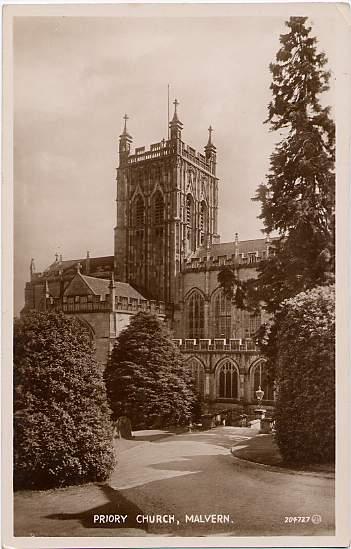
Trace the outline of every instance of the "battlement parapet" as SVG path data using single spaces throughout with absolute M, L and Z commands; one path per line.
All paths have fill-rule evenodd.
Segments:
M 204 154 L 198 152 L 192 147 L 181 141 L 163 140 L 159 142 L 151 144 L 149 150 L 145 150 L 145 146 L 136 148 L 133 154 L 128 157 L 128 165 L 134 165 L 138 163 L 171 155 L 178 154 L 206 171 L 213 175 L 210 164 L 207 162 Z
M 264 250 L 251 252 L 237 253 L 233 250 L 233 254 L 218 256 L 208 256 L 204 255 L 201 257 L 192 257 L 185 259 L 182 268 L 183 272 L 187 272 L 206 269 L 217 269 L 220 267 L 238 265 L 242 267 L 255 267 L 261 261 L 273 255 L 273 249 L 268 250 L 270 251 Z
M 250 338 L 242 339 L 226 339 L 216 338 L 214 339 L 173 339 L 173 343 L 183 352 L 194 352 L 211 351 L 216 352 L 220 351 L 235 352 L 246 352 L 244 351 L 258 352 L 259 350 L 254 340 Z
M 98 295 L 76 296 L 65 296 L 61 299 L 48 298 L 48 305 L 56 309 L 61 310 L 66 313 L 108 312 L 112 312 L 111 302 L 108 293 L 104 299 Z M 115 296 L 115 303 L 114 312 L 130 313 L 135 314 L 142 311 L 164 316 L 166 313 L 166 308 L 165 303 L 151 300 L 146 300 L 121 296 Z
M 192 147 L 185 145 L 182 141 L 181 151 L 181 155 L 186 159 L 190 161 L 201 168 L 202 169 L 211 172 L 211 168 L 209 163 L 207 163 L 206 158 L 203 154 L 199 152 L 197 154 L 196 151 Z
M 145 312 L 152 313 L 160 315 L 166 315 L 166 306 L 164 302 L 153 300 L 146 300 L 135 298 L 130 298 L 122 296 L 116 296 L 115 303 L 116 311 L 137 313 L 138 312 Z
M 135 149 L 135 154 L 128 156 L 128 164 L 132 165 L 152 159 L 156 159 L 177 153 L 177 143 L 169 140 L 162 140 L 161 142 L 155 143 L 150 145 L 150 150 L 145 150 L 145 147 L 139 147 Z

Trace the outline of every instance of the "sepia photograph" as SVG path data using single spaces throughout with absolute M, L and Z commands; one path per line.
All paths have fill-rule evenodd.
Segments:
M 13 258 L 7 247 L 13 287 L 6 364 L 6 468 L 5 518 L 11 547 L 94 547 L 243 546 L 329 546 L 346 541 L 343 520 L 349 504 L 342 511 L 336 497 L 336 482 L 347 487 L 349 480 L 336 431 L 348 445 L 349 427 L 345 422 L 346 391 L 339 391 L 349 358 L 342 352 L 343 337 L 336 339 L 350 294 L 341 297 L 343 267 L 335 269 L 344 245 L 339 227 L 347 205 L 347 181 L 339 167 L 346 144 L 338 130 L 349 132 L 350 121 L 342 109 L 343 36 L 350 36 L 349 10 L 334 4 L 189 4 L 131 4 L 108 6 L 5 6 L 4 17 L 5 118 L 8 159 L 4 177 L 5 198 L 11 195 L 5 220 L 12 216 Z

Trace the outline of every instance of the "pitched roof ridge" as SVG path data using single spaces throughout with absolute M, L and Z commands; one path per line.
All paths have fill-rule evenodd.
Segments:
M 94 295 L 98 295 L 86 280 L 85 281 L 86 275 L 83 275 L 79 272 L 77 272 L 77 275 L 81 278 L 86 285 L 92 292 Z M 75 277 L 71 280 L 73 281 Z M 89 278 L 93 278 L 95 277 L 91 277 Z

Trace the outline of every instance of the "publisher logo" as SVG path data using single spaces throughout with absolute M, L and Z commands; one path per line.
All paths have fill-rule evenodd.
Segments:
M 320 515 L 316 514 L 311 517 L 311 519 L 313 524 L 320 524 L 322 521 L 322 517 Z

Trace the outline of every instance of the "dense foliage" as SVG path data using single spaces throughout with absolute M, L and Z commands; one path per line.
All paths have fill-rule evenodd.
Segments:
M 334 269 L 335 187 L 335 126 L 330 116 L 330 107 L 321 107 L 320 95 L 328 89 L 330 73 L 324 69 L 327 62 L 326 54 L 317 52 L 317 39 L 311 36 L 311 27 L 307 25 L 307 17 L 292 17 L 286 22 L 289 32 L 280 36 L 281 47 L 276 56 L 276 62 L 269 65 L 273 78 L 271 86 L 273 97 L 268 108 L 268 122 L 272 131 L 278 131 L 284 137 L 277 145 L 271 156 L 270 170 L 265 183 L 259 186 L 255 199 L 261 202 L 261 218 L 267 234 L 275 232 L 280 236 L 274 242 L 275 254 L 260 265 L 258 281 L 243 286 L 247 293 L 256 292 L 256 298 L 265 302 L 269 312 L 275 312 L 283 300 L 318 284 L 330 283 Z
M 281 47 L 276 56 L 276 62 L 270 65 L 273 80 L 271 86 L 273 97 L 268 109 L 268 121 L 272 131 L 280 131 L 284 136 L 271 156 L 270 170 L 265 183 L 259 187 L 255 199 L 261 201 L 261 215 L 267 234 L 276 231 L 280 236 L 275 255 L 263 267 L 260 273 L 260 292 L 271 311 L 275 311 L 283 299 L 320 284 L 330 283 L 334 269 L 334 239 L 335 175 L 334 171 L 335 153 L 335 126 L 329 115 L 330 107 L 321 107 L 320 94 L 328 89 L 330 74 L 324 68 L 327 62 L 325 54 L 317 52 L 317 39 L 311 36 L 311 27 L 307 25 L 307 17 L 291 17 L 287 24 L 289 32 L 280 36 Z
M 270 169 L 264 184 L 260 185 L 254 199 L 261 202 L 261 217 L 266 234 L 275 233 L 279 236 L 271 240 L 272 254 L 258 265 L 258 277 L 243 281 L 238 280 L 237 266 L 220 273 L 218 280 L 228 296 L 233 299 L 237 307 L 253 310 L 263 306 L 272 316 L 273 321 L 269 327 L 268 338 L 264 327 L 258 334 L 262 352 L 266 355 L 271 372 L 271 377 L 275 376 L 274 367 L 277 360 L 276 332 L 278 327 L 274 325 L 282 302 L 301 292 L 319 285 L 328 285 L 334 282 L 335 175 L 334 171 L 335 149 L 335 127 L 330 115 L 330 108 L 321 106 L 320 95 L 327 90 L 330 74 L 324 69 L 327 62 L 325 54 L 317 52 L 317 39 L 311 35 L 311 30 L 306 17 L 291 17 L 286 23 L 289 32 L 280 36 L 281 46 L 276 56 L 276 61 L 269 66 L 272 76 L 271 90 L 273 96 L 268 108 L 268 120 L 271 131 L 277 131 L 282 137 L 271 156 Z
M 303 463 L 322 462 L 332 462 L 334 458 L 335 444 L 335 299 L 333 286 L 323 286 L 301 293 L 284 303 L 279 315 L 279 326 L 277 334 L 278 368 L 278 396 L 276 412 L 276 438 L 283 457 L 287 462 Z
M 105 372 L 105 377 L 110 405 L 115 419 L 123 415 L 127 416 L 131 419 L 133 428 L 140 428 L 187 423 L 191 417 L 195 404 L 195 398 L 191 374 L 185 366 L 181 353 L 171 340 L 170 335 L 165 326 L 156 316 L 145 313 L 139 313 L 132 318 L 130 324 L 119 336 L 112 352 L 110 361 Z
M 16 488 L 34 488 L 41 489 L 93 481 L 104 481 L 111 472 L 115 460 L 112 442 L 112 430 L 105 386 L 100 368 L 96 362 L 88 333 L 78 319 L 53 312 L 32 312 L 14 322 L 14 435 L 14 479 Z

